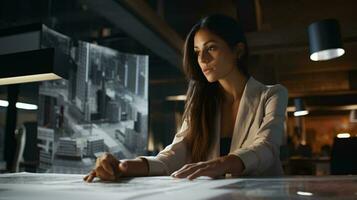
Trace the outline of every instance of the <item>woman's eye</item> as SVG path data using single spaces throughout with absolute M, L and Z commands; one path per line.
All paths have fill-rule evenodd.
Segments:
M 214 46 L 210 46 L 208 49 L 208 51 L 212 51 L 216 49 Z

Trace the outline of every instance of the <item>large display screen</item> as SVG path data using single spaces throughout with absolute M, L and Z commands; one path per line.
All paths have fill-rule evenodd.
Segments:
M 38 136 L 38 146 L 40 150 L 40 160 L 39 171 L 52 173 L 86 173 L 93 167 L 96 158 L 104 152 L 110 152 L 120 159 L 131 158 L 145 154 L 147 150 L 148 124 L 148 71 L 149 59 L 147 55 L 138 55 L 125 53 L 101 46 L 82 41 L 76 41 L 44 26 L 41 43 L 42 48 L 53 47 L 62 51 L 67 55 L 71 64 L 65 67 L 69 73 L 68 80 L 59 80 L 42 82 L 39 89 Z

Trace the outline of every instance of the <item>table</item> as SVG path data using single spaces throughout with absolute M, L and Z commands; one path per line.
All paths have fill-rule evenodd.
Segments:
M 86 183 L 82 181 L 83 175 L 27 173 L 15 173 L 11 174 L 0 174 L 0 199 L 24 199 L 28 200 L 55 199 L 63 200 L 80 199 L 84 199 L 88 200 L 95 199 L 143 199 L 147 200 L 154 199 L 166 199 L 170 200 L 181 199 L 195 199 L 260 199 L 329 199 L 357 199 L 357 176 L 328 176 L 318 177 L 308 176 L 273 178 L 235 178 L 217 179 L 213 180 L 207 177 L 202 177 L 193 181 L 185 179 L 176 179 L 167 176 L 147 177 L 126 178 L 116 182 L 105 182 L 97 179 L 92 183 Z

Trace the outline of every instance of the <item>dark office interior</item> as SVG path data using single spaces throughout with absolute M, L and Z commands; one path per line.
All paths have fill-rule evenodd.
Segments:
M 24 172 L 43 173 L 85 174 L 93 165 L 100 152 L 112 151 L 119 158 L 132 158 L 141 154 L 154 156 L 172 142 L 175 134 L 181 126 L 185 103 L 184 98 L 189 84 L 182 70 L 183 49 L 185 38 L 193 25 L 204 16 L 219 13 L 235 18 L 241 22 L 245 32 L 249 48 L 248 71 L 255 79 L 267 85 L 282 84 L 288 89 L 288 104 L 280 154 L 281 163 L 286 176 L 310 176 L 357 175 L 357 121 L 357 17 L 356 12 L 357 2 L 353 0 L 340 1 L 328 0 L 219 0 L 178 0 L 174 1 L 154 0 L 3 0 L 0 5 L 0 69 L 6 71 L 4 64 L 19 59 L 27 59 L 26 63 L 33 63 L 42 56 L 28 59 L 17 53 L 15 57 L 6 58 L 8 44 L 1 39 L 16 34 L 21 35 L 21 31 L 28 29 L 39 30 L 41 37 L 38 49 L 49 47 L 65 51 L 68 80 L 48 83 L 37 82 L 0 85 L 0 173 Z M 334 19 L 340 27 L 340 38 L 344 52 L 342 56 L 328 60 L 314 61 L 310 58 L 311 43 L 308 32 L 309 24 L 326 19 Z M 106 131 L 125 147 L 124 151 L 105 139 L 92 139 L 80 140 L 80 134 L 94 134 L 100 129 Z M 86 81 L 85 98 L 81 99 L 80 73 L 89 73 L 90 84 Z M 81 72 L 81 54 L 88 49 L 87 58 L 92 70 Z M 17 108 L 18 102 L 35 105 L 35 109 Z M 45 133 L 54 137 L 49 144 L 42 138 Z M 71 154 L 65 149 L 73 144 L 77 145 Z M 12 44 L 20 49 L 24 44 L 19 41 Z M 49 93 L 62 94 L 62 89 L 69 92 L 60 97 Z M 125 76 L 111 74 L 112 70 L 119 73 L 123 70 Z M 134 102 L 141 102 L 139 107 L 133 106 Z M 136 66 L 135 71 L 130 71 L 130 66 Z M 112 86 L 117 80 L 120 87 Z M 130 83 L 131 75 L 137 78 Z M 26 137 L 21 136 L 25 129 Z M 71 118 L 78 120 L 72 123 Z M 305 111 L 301 115 L 297 111 Z

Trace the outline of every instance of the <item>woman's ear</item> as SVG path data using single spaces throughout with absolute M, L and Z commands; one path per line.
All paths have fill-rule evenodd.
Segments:
M 241 42 L 240 42 L 236 44 L 236 48 L 237 58 L 239 59 L 246 53 L 245 50 L 245 44 Z

